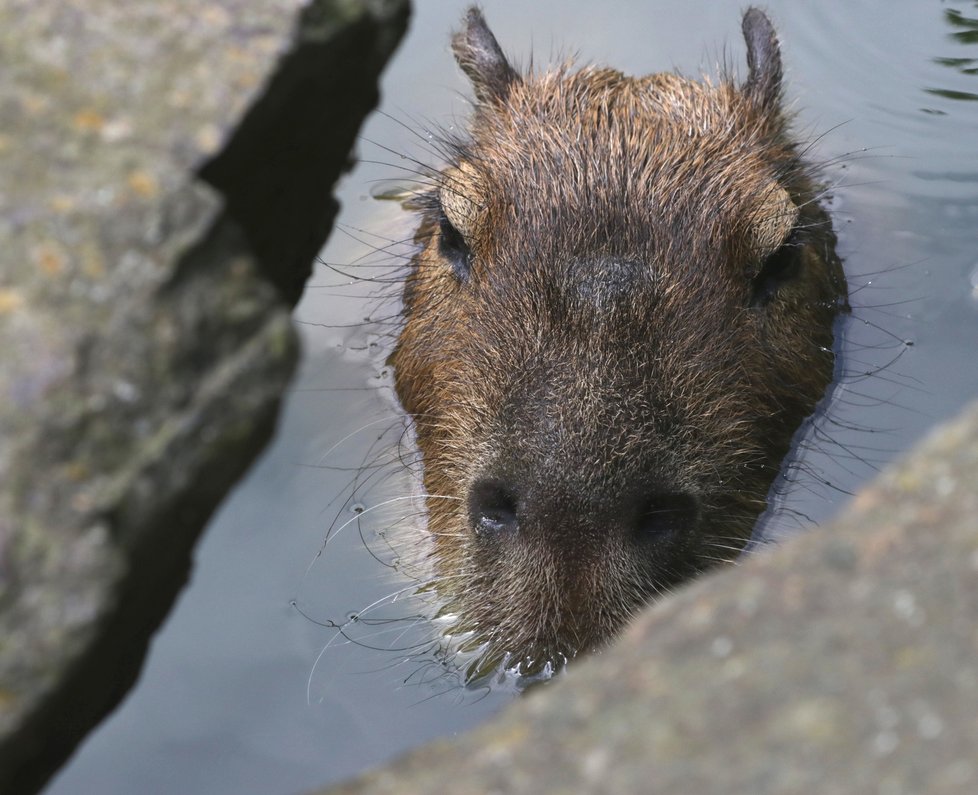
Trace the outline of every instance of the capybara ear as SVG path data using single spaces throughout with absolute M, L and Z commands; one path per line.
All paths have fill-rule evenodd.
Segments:
M 782 66 L 779 44 L 775 30 L 765 13 L 752 6 L 743 15 L 742 29 L 747 46 L 748 77 L 743 87 L 743 91 L 758 107 L 773 110 L 778 106 L 781 94 Z
M 459 65 L 472 82 L 477 99 L 481 102 L 500 101 L 505 99 L 512 84 L 519 81 L 520 77 L 507 60 L 494 36 L 488 27 L 480 9 L 473 6 L 467 12 L 463 29 L 454 34 L 452 41 L 452 48 Z

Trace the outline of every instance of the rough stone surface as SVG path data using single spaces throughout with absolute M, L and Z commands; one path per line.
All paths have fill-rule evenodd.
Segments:
M 0 792 L 11 795 L 36 791 L 88 730 L 116 704 L 137 676 L 148 640 L 187 577 L 192 545 L 211 511 L 267 440 L 297 353 L 289 312 L 337 210 L 329 188 L 344 168 L 361 118 L 376 101 L 376 76 L 406 27 L 407 0 L 220 1 L 0 0 L 0 279 Z
M 861 494 L 837 523 L 699 582 L 649 609 L 613 649 L 573 667 L 564 679 L 531 694 L 491 724 L 458 740 L 430 746 L 330 793 L 582 793 L 716 793 L 936 795 L 978 792 L 978 465 L 978 403 L 953 424 L 939 429 L 917 450 Z

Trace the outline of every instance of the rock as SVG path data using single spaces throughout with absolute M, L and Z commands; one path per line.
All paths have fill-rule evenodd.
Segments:
M 650 608 L 609 651 L 573 666 L 562 680 L 533 692 L 490 724 L 455 741 L 430 745 L 385 768 L 329 792 L 361 795 L 476 792 L 535 793 L 799 793 L 929 793 L 978 793 L 978 452 L 978 407 L 976 403 L 957 422 L 937 430 L 919 449 L 861 493 L 838 522 L 698 582 Z
M 0 793 L 15 795 L 37 791 L 90 728 L 118 703 L 138 674 L 148 642 L 188 575 L 192 546 L 209 515 L 264 444 L 273 429 L 279 399 L 294 367 L 297 345 L 288 315 L 337 211 L 328 189 L 344 169 L 360 121 L 376 101 L 376 76 L 407 26 L 407 0 L 297 0 L 115 3 L 110 0 L 0 0 L 0 44 L 6 56 L 0 79 L 0 477 Z

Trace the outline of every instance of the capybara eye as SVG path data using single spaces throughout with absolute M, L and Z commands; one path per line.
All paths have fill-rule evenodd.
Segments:
M 463 283 L 468 280 L 470 270 L 471 252 L 462 234 L 457 230 L 443 212 L 439 224 L 439 232 L 438 251 L 450 264 L 453 272 L 457 279 Z
M 753 280 L 749 305 L 753 307 L 763 307 L 769 304 L 781 287 L 795 278 L 801 271 L 802 248 L 798 234 L 795 230 L 777 250 L 765 258 Z

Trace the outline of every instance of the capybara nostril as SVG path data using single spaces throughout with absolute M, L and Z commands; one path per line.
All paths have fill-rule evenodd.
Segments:
M 487 540 L 505 540 L 514 536 L 518 530 L 517 507 L 517 497 L 515 491 L 499 480 L 488 478 L 477 480 L 471 489 L 468 500 L 470 523 L 473 531 L 477 537 Z

